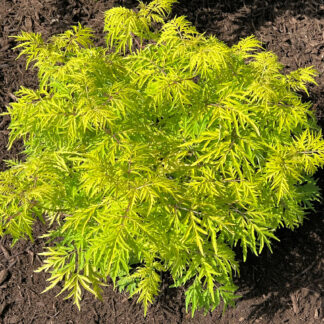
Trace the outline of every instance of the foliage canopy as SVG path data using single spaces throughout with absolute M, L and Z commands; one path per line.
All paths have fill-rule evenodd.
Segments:
M 9 148 L 18 137 L 24 139 L 26 162 L 7 161 L 8 169 L 0 174 L 0 235 L 11 234 L 14 243 L 21 238 L 32 238 L 32 227 L 37 218 L 48 224 L 48 245 L 42 255 L 47 258 L 37 271 L 48 271 L 50 284 L 45 291 L 64 281 L 64 289 L 79 307 L 83 288 L 100 297 L 101 287 L 109 276 L 120 289 L 127 289 L 131 296 L 138 294 L 145 310 L 159 292 L 162 271 L 170 271 L 175 287 L 186 285 L 186 308 L 191 304 L 192 314 L 199 308 L 212 311 L 223 299 L 225 307 L 236 299 L 232 275 L 240 271 L 232 248 L 238 244 L 242 247 L 245 261 L 249 249 L 258 256 L 266 245 L 270 250 L 275 230 L 284 226 L 293 229 L 300 224 L 314 200 L 319 199 L 319 190 L 312 176 L 324 161 L 324 142 L 310 103 L 303 103 L 297 91 L 307 91 L 306 83 L 313 83 L 316 72 L 313 68 L 305 68 L 286 74 L 281 73 L 283 67 L 273 53 L 263 50 L 260 43 L 251 35 L 230 48 L 213 36 L 201 35 L 183 16 L 166 20 L 174 0 L 155 0 L 148 4 L 140 2 L 137 12 L 122 7 L 110 9 L 105 15 L 106 48 L 93 46 L 92 31 L 79 25 L 46 41 L 39 34 L 22 32 L 17 38 L 22 54 L 27 55 L 27 67 L 32 62 L 38 69 L 39 89 L 33 90 L 22 87 L 16 94 L 18 101 L 9 105 L 7 114 L 11 116 Z

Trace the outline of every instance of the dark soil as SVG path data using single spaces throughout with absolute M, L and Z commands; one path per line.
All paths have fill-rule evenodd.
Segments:
M 163 277 L 162 292 L 144 320 L 141 305 L 108 287 L 104 291 L 103 302 L 94 299 L 92 295 L 85 292 L 80 313 L 70 300 L 55 296 L 59 291 L 59 287 L 41 295 L 46 286 L 46 273 L 32 273 L 42 262 L 37 254 L 44 248 L 44 240 L 36 238 L 46 231 L 40 223 L 35 228 L 36 242 L 22 241 L 10 248 L 11 237 L 3 237 L 0 241 L 0 323 L 130 323 L 201 323 L 324 323 L 324 228 L 323 205 L 318 204 L 316 213 L 312 214 L 302 227 L 293 231 L 281 230 L 277 233 L 282 242 L 274 243 L 272 255 L 265 251 L 259 258 L 249 256 L 247 262 L 241 264 L 241 277 L 235 280 L 242 298 L 237 301 L 236 308 L 230 309 L 222 316 L 221 307 L 205 317 L 198 311 L 193 319 L 185 312 L 184 289 L 168 289 L 169 280 L 167 276 Z M 267 49 L 276 53 L 287 71 L 313 64 L 321 74 L 317 77 L 318 86 L 310 87 L 310 99 L 319 121 L 323 127 L 324 97 L 324 2 L 320 0 L 297 0 L 293 1 L 271 0 L 216 0 L 179 1 L 174 8 L 173 15 L 186 15 L 201 33 L 213 34 L 231 46 L 242 37 L 255 34 Z M 14 92 L 21 86 L 36 88 L 38 80 L 35 69 L 26 71 L 24 58 L 16 59 L 19 50 L 13 50 L 14 40 L 8 36 L 17 35 L 21 30 L 39 32 L 46 36 L 62 32 L 78 22 L 96 29 L 97 45 L 103 45 L 103 12 L 119 4 L 133 9 L 137 2 L 130 0 L 119 1 L 106 0 L 0 0 L 0 111 L 6 111 L 6 105 L 15 100 Z M 10 151 L 6 150 L 9 119 L 0 116 L 0 171 L 5 169 L 4 159 L 22 158 L 23 142 L 17 142 Z M 324 175 L 322 171 L 317 173 L 322 188 L 324 188 Z

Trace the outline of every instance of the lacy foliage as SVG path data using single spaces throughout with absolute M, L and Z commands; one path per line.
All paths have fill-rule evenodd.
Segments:
M 92 31 L 79 25 L 45 42 L 40 34 L 22 32 L 17 38 L 28 63 L 38 68 L 39 87 L 36 91 L 22 87 L 16 94 L 18 102 L 10 104 L 7 111 L 11 118 L 9 148 L 18 137 L 24 139 L 26 162 L 7 161 L 8 169 L 0 174 L 0 234 L 10 234 L 16 243 L 19 238 L 32 237 L 32 225 L 38 218 L 48 224 L 48 245 L 42 255 L 46 257 L 40 269 L 50 273 L 48 291 L 63 280 L 64 286 L 79 307 L 83 287 L 98 297 L 108 275 L 120 289 L 127 289 L 131 296 L 138 294 L 145 310 L 159 292 L 162 271 L 169 271 L 176 287 L 186 285 L 186 308 L 191 304 L 192 314 L 199 308 L 212 311 L 223 299 L 225 307 L 236 299 L 232 275 L 239 270 L 232 248 L 239 243 L 245 259 L 249 250 L 258 255 L 266 245 L 270 250 L 275 230 L 284 226 L 293 229 L 300 224 L 319 192 L 312 175 L 324 161 L 324 141 L 309 103 L 303 103 L 297 90 L 307 91 L 306 84 L 314 82 L 315 71 L 311 68 L 300 69 L 289 74 L 282 74 L 282 66 L 273 53 L 265 51 L 253 36 L 242 39 L 237 45 L 229 47 L 214 37 L 201 34 L 182 16 L 166 21 L 174 0 L 155 0 L 147 5 L 140 3 L 137 12 L 122 8 L 114 8 L 106 12 L 107 48 L 95 47 L 92 42 Z

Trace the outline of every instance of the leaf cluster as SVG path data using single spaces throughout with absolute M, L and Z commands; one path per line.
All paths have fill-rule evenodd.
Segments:
M 239 243 L 246 261 L 248 250 L 257 255 L 276 238 L 275 230 L 283 225 L 292 229 L 301 224 L 313 201 L 319 198 L 319 190 L 312 176 L 324 162 L 324 142 L 310 104 L 302 102 L 298 90 L 307 91 L 306 84 L 315 82 L 316 71 L 311 67 L 284 74 L 275 54 L 262 49 L 261 44 L 251 35 L 230 48 L 215 37 L 201 34 L 182 16 L 166 21 L 174 0 L 155 0 L 148 4 L 140 3 L 137 12 L 122 8 L 114 8 L 106 12 L 105 25 L 107 48 L 95 47 L 92 42 L 92 31 L 79 25 L 46 41 L 38 34 L 22 32 L 16 39 L 23 55 L 37 67 L 40 83 L 37 91 L 21 87 L 17 93 L 18 101 L 9 105 L 7 114 L 11 116 L 9 147 L 19 138 L 24 139 L 26 162 L 7 161 L 8 169 L 0 174 L 0 232 L 14 236 L 14 244 L 19 238 L 32 237 L 32 227 L 37 218 L 48 224 L 48 244 L 43 253 L 45 263 L 37 270 L 50 272 L 48 291 L 63 280 L 63 288 L 79 307 L 82 296 L 82 287 L 100 298 L 101 289 L 109 276 L 121 290 L 125 289 L 143 303 L 145 312 L 159 292 L 162 272 L 169 271 L 176 287 L 186 286 L 186 308 L 212 310 L 223 300 L 225 306 L 232 304 L 236 298 L 232 275 L 240 271 L 232 248 Z

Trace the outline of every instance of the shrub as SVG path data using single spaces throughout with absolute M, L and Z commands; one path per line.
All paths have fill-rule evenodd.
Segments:
M 236 297 L 232 276 L 239 271 L 232 247 L 240 244 L 245 261 L 249 250 L 258 255 L 266 245 L 270 250 L 275 230 L 280 227 L 294 228 L 301 224 L 313 201 L 319 198 L 319 190 L 312 176 L 324 160 L 324 142 L 310 103 L 302 103 L 299 89 L 307 92 L 306 83 L 314 83 L 315 69 L 305 68 L 283 75 L 281 65 L 273 53 L 264 50 L 253 36 L 243 39 L 236 45 L 229 47 L 214 37 L 201 34 L 182 16 L 166 21 L 174 0 L 155 0 L 146 5 L 140 2 L 137 12 L 120 7 L 106 11 L 107 48 L 93 46 L 91 29 L 79 25 L 45 42 L 39 34 L 23 32 L 16 38 L 22 48 L 20 55 L 27 54 L 27 67 L 32 61 L 38 69 L 39 89 L 33 90 L 22 87 L 16 94 L 18 101 L 9 105 L 7 114 L 11 116 L 9 148 L 18 137 L 24 139 L 26 162 L 7 161 L 8 168 L 0 176 L 0 203 L 1 235 L 11 234 L 14 245 L 21 237 L 33 240 L 32 229 L 36 220 L 41 220 L 49 228 L 43 236 L 48 238 L 43 265 L 37 270 L 50 272 L 48 291 L 63 280 L 63 287 L 79 308 L 83 287 L 98 297 L 109 276 L 116 287 L 127 290 L 131 296 L 138 294 L 145 313 L 159 291 L 162 272 L 170 271 L 175 287 L 186 286 L 186 308 L 212 310 L 223 300 L 225 306 L 233 303 Z

